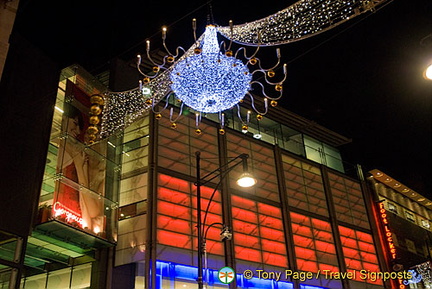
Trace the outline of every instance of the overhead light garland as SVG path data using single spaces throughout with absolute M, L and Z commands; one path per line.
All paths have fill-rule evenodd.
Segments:
M 141 56 L 138 57 L 137 68 L 144 77 L 137 88 L 122 92 L 106 92 L 104 96 L 105 104 L 103 108 L 100 137 L 104 138 L 129 125 L 151 109 L 157 118 L 161 118 L 161 110 L 157 110 L 160 102 L 165 101 L 163 109 L 167 108 L 171 95 L 181 101 L 179 111 L 175 117 L 174 108 L 170 107 L 170 120 L 174 129 L 176 122 L 182 113 L 184 104 L 196 112 L 196 132 L 200 133 L 199 125 L 202 115 L 208 113 L 218 113 L 221 127 L 219 132 L 224 133 L 224 110 L 236 107 L 245 132 L 249 123 L 250 113 L 242 118 L 238 104 L 244 96 L 249 97 L 252 108 L 257 114 L 258 121 L 268 111 L 268 103 L 275 107 L 282 94 L 282 85 L 286 77 L 286 66 L 283 70 L 283 79 L 273 82 L 269 81 L 274 75 L 275 68 L 279 65 L 280 55 L 277 49 L 278 63 L 270 69 L 263 69 L 256 55 L 260 46 L 271 46 L 284 44 L 307 38 L 330 29 L 368 11 L 373 11 L 391 0 L 340 0 L 336 1 L 318 0 L 302 0 L 268 17 L 240 25 L 232 25 L 221 27 L 209 26 L 200 38 L 195 40 L 195 44 L 187 50 L 179 46 L 174 53 L 169 52 L 165 43 L 166 35 L 166 27 L 162 31 L 163 45 L 167 52 L 161 64 L 156 63 L 150 56 L 150 42 L 147 41 L 147 57 L 153 65 L 152 75 L 141 72 Z M 246 56 L 246 50 L 243 46 L 234 53 L 231 49 L 232 42 L 248 46 L 257 46 L 256 51 L 250 56 Z M 264 110 L 260 111 L 255 107 L 252 88 L 255 96 L 258 89 L 264 98 Z M 228 46 L 223 42 L 218 46 L 216 32 L 230 40 Z M 266 93 L 266 85 L 272 85 L 278 94 L 272 97 Z M 264 83 L 252 79 L 260 73 L 264 76 Z M 196 25 L 194 20 L 193 25 L 195 35 Z
M 285 44 L 307 38 L 331 29 L 361 14 L 369 11 L 373 11 L 383 4 L 391 1 L 387 0 L 340 0 L 336 1 L 320 0 L 304 0 L 299 1 L 288 7 L 276 13 L 261 19 L 243 24 L 236 25 L 232 28 L 228 27 L 220 27 L 218 30 L 221 34 L 235 42 L 243 45 L 258 46 L 271 46 Z
M 276 81 L 269 81 L 276 76 L 275 70 L 280 63 L 280 54 L 277 48 L 277 64 L 269 68 L 262 68 L 259 58 L 256 57 L 259 46 L 251 56 L 247 55 L 243 46 L 234 52 L 232 48 L 232 41 L 228 45 L 224 42 L 218 43 L 216 26 L 208 25 L 203 34 L 188 51 L 178 46 L 175 54 L 171 53 L 165 44 L 166 34 L 166 27 L 162 31 L 163 45 L 168 53 L 159 65 L 150 56 L 150 43 L 147 41 L 147 57 L 153 65 L 152 74 L 144 73 L 141 69 L 142 56 L 137 55 L 137 68 L 144 78 L 139 83 L 139 88 L 124 93 L 108 94 L 108 98 L 115 100 L 110 103 L 104 113 L 102 129 L 102 135 L 106 135 L 109 131 L 121 128 L 125 122 L 131 122 L 136 119 L 142 110 L 152 109 L 157 119 L 162 117 L 161 112 L 168 108 L 169 98 L 173 96 L 180 102 L 179 111 L 175 113 L 175 107 L 170 107 L 170 120 L 172 129 L 177 127 L 177 121 L 182 114 L 185 105 L 195 112 L 196 120 L 196 133 L 201 134 L 200 125 L 202 114 L 215 113 L 219 115 L 220 133 L 225 134 L 225 120 L 224 111 L 236 108 L 238 116 L 243 124 L 242 129 L 247 131 L 250 118 L 250 112 L 243 118 L 240 112 L 239 104 L 245 96 L 249 97 L 252 109 L 256 114 L 259 121 L 268 111 L 268 106 L 277 106 L 277 100 L 282 97 L 283 83 L 286 79 L 286 65 L 283 66 L 283 76 Z M 263 98 L 264 108 L 258 109 L 255 105 L 254 99 L 259 92 Z M 111 116 L 113 110 L 117 110 L 120 117 Z M 194 35 L 196 30 L 196 22 L 194 18 L 193 23 Z M 273 92 L 266 91 L 269 86 L 273 86 Z M 163 99 L 162 108 L 158 105 Z M 254 95 L 249 91 L 254 90 Z M 180 57 L 180 52 L 184 53 Z

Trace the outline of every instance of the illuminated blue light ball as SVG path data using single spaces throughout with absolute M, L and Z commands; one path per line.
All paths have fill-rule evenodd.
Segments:
M 207 113 L 217 113 L 231 108 L 241 100 L 250 88 L 250 84 L 252 76 L 247 67 L 242 61 L 233 57 L 228 57 L 221 53 L 217 41 L 216 28 L 213 26 L 207 26 L 204 36 L 201 54 L 193 55 L 177 63 L 170 74 L 170 78 L 172 82 L 171 88 L 179 99 L 187 105 L 197 111 Z

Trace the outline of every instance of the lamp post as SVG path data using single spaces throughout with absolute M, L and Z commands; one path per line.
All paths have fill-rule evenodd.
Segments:
M 201 177 L 200 164 L 201 159 L 199 150 L 196 153 L 196 178 L 197 212 L 197 224 L 198 246 L 198 276 L 197 281 L 199 289 L 203 289 L 203 251 L 204 239 L 203 230 L 205 225 L 202 221 L 201 211 L 201 186 L 206 184 L 218 177 L 220 177 L 219 184 L 229 171 L 241 164 L 243 165 L 243 172 L 237 181 L 237 184 L 242 187 L 250 187 L 256 184 L 256 181 L 248 171 L 247 159 L 249 158 L 248 154 L 241 154 L 233 158 L 226 163 L 215 170 Z M 213 197 L 212 195 L 205 213 L 205 217 L 206 217 L 210 203 Z M 216 188 L 213 194 L 216 192 Z

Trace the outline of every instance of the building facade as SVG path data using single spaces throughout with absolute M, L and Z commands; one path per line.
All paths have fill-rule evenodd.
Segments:
M 195 115 L 185 113 L 173 128 L 167 111 L 157 120 L 151 112 L 145 113 L 132 124 L 104 139 L 94 142 L 93 138 L 103 119 L 103 103 L 96 96 L 102 95 L 104 88 L 78 65 L 62 70 L 55 104 L 48 153 L 37 212 L 34 217 L 31 234 L 25 239 L 21 288 L 196 288 L 198 271 L 197 244 L 196 151 L 201 153 L 200 175 L 219 171 L 214 179 L 201 188 L 203 228 L 206 252 L 203 263 L 205 288 L 265 288 L 326 289 L 397 288 L 400 276 L 388 280 L 378 273 L 391 271 L 384 252 L 387 248 L 374 213 L 374 200 L 368 189 L 359 167 L 351 167 L 343 162 L 337 148 L 351 140 L 278 107 L 261 121 L 252 121 L 248 132 L 242 131 L 240 122 L 228 114 L 225 134 L 220 134 L 218 124 L 210 115 L 200 123 L 201 134 L 196 133 Z M 237 186 L 235 181 L 242 169 L 236 167 L 228 172 L 218 170 L 241 153 L 249 154 L 248 165 L 258 182 L 253 188 L 244 189 Z M 13 238 L 0 244 L 3 276 L 1 286 L 7 287 L 11 278 L 10 269 L 17 241 Z M 227 285 L 220 278 L 220 269 L 227 266 L 235 271 L 234 281 Z M 227 227 L 233 239 L 221 240 L 221 233 Z
M 410 270 L 415 277 L 410 281 L 404 282 L 410 288 L 431 288 L 432 284 L 431 259 L 431 212 L 432 201 L 406 186 L 380 170 L 375 169 L 370 172 L 369 182 L 376 195 L 378 215 L 377 219 L 381 222 L 381 226 L 384 242 L 387 246 L 386 255 L 388 263 L 396 270 Z
M 201 176 L 216 172 L 215 177 L 201 188 L 203 228 L 205 244 L 203 283 L 208 288 L 291 288 L 296 289 L 429 288 L 409 281 L 404 273 L 429 261 L 429 210 L 427 201 L 405 202 L 372 170 L 372 191 L 364 179 L 361 168 L 345 164 L 337 148 L 351 140 L 281 108 L 274 108 L 265 119 L 251 121 L 248 131 L 242 131 L 242 124 L 229 111 L 224 134 L 220 133 L 218 124 L 212 115 L 205 116 L 199 126 L 202 133 L 197 134 L 195 114 L 186 112 L 173 126 L 169 119 L 169 111 L 163 111 L 160 120 L 149 110 L 131 124 L 102 139 L 94 139 L 103 120 L 104 100 L 100 98 L 106 88 L 77 64 L 62 70 L 54 106 L 50 138 L 38 205 L 28 236 L 9 235 L 3 231 L 0 246 L 0 285 L 6 289 L 14 278 L 20 280 L 18 288 L 196 288 L 198 272 L 197 201 L 196 183 L 198 171 Z M 236 185 L 236 179 L 241 173 L 241 167 L 225 170 L 229 161 L 243 153 L 248 154 L 248 167 L 258 181 L 255 187 L 244 189 Z M 233 268 L 235 276 L 228 285 L 220 276 L 223 267 Z M 398 235 L 407 223 L 416 223 L 414 237 Z M 201 155 L 201 165 L 197 171 L 196 152 Z M 393 232 L 391 245 L 386 237 L 389 229 Z M 225 229 L 233 238 L 220 238 Z M 387 211 L 385 221 L 380 213 L 383 208 Z M 402 222 L 395 212 L 406 216 Z M 17 268 L 21 279 L 13 274 Z M 388 221 L 389 228 L 382 225 Z

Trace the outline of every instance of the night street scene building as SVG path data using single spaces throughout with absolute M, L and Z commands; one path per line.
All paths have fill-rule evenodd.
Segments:
M 199 112 L 174 97 L 156 100 L 154 95 L 165 89 L 159 67 L 152 61 L 139 62 L 138 66 L 145 76 L 138 72 L 135 59 L 114 59 L 94 73 L 90 73 L 78 63 L 64 65 L 53 60 L 19 33 L 12 33 L 5 64 L 0 83 L 1 162 L 3 179 L 0 186 L 0 288 L 158 288 L 378 289 L 383 288 L 430 288 L 430 209 L 432 202 L 379 170 L 365 171 L 362 167 L 345 161 L 339 148 L 351 143 L 351 139 L 286 109 L 275 100 L 255 98 L 255 90 L 234 109 L 230 106 L 221 113 Z M 186 71 L 200 55 L 211 54 L 210 38 L 203 38 L 201 47 L 190 50 L 184 70 L 169 75 L 172 82 Z M 151 50 L 155 62 L 173 63 L 162 50 Z M 245 176 L 254 178 L 255 183 L 244 187 L 237 179 Z M 266 82 L 282 95 L 282 82 Z M 229 62 L 229 69 L 243 69 L 242 64 Z M 221 62 L 235 57 L 226 52 L 220 58 Z M 281 68 L 276 71 L 275 79 L 287 74 Z M 216 104 L 214 98 L 208 98 L 207 108 Z M 241 77 L 248 79 L 248 71 L 241 71 Z
M 379 170 L 372 170 L 368 179 L 375 193 L 379 211 L 377 219 L 381 221 L 381 225 L 384 233 L 384 243 L 388 243 L 387 257 L 395 269 L 405 268 L 410 269 L 417 278 L 413 278 L 412 282 L 418 283 L 415 288 L 429 288 L 431 285 L 431 229 L 431 209 L 432 201 L 413 190 Z

